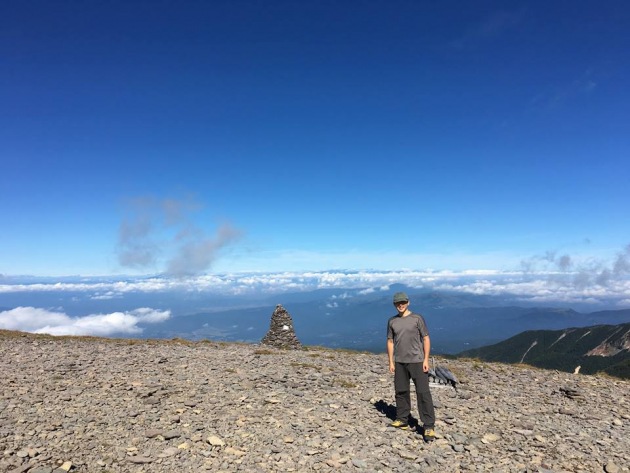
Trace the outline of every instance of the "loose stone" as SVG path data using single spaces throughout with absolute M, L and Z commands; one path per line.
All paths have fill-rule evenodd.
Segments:
M 439 360 L 461 379 L 457 392 L 449 386 L 431 390 L 436 403 L 436 441 L 427 445 L 415 430 L 402 431 L 388 427 L 395 416 L 394 390 L 386 355 L 345 352 L 314 348 L 281 349 L 271 346 L 206 342 L 192 343 L 44 337 L 6 337 L 0 330 L 0 472 L 69 473 L 209 471 L 217 472 L 332 471 L 480 473 L 484 471 L 533 472 L 630 473 L 630 398 L 630 381 L 583 375 L 569 378 L 566 374 L 530 368 L 484 363 L 482 371 L 470 360 Z

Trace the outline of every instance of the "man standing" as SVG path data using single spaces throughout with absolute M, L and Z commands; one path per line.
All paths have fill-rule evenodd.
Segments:
M 409 311 L 409 300 L 406 294 L 402 292 L 397 292 L 392 299 L 398 313 L 388 320 L 387 337 L 387 351 L 389 359 L 389 371 L 394 374 L 394 381 L 396 396 L 396 419 L 390 426 L 402 429 L 409 429 L 408 420 L 411 408 L 410 393 L 410 378 L 414 382 L 417 398 L 418 410 L 423 426 L 423 438 L 427 443 L 436 439 L 434 430 L 435 420 L 434 408 L 428 380 L 430 344 L 429 334 L 424 318 L 420 315 Z

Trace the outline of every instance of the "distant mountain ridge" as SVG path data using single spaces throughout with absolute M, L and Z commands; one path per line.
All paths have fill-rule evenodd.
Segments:
M 156 292 L 128 291 L 110 298 L 87 296 L 84 290 L 0 293 L 0 305 L 7 311 L 17 307 L 56 308 L 71 318 L 70 324 L 91 314 L 109 314 L 148 308 L 170 312 L 170 318 L 159 323 L 138 323 L 139 332 L 109 332 L 113 336 L 131 336 L 137 338 L 181 338 L 191 340 L 239 341 L 257 343 L 267 334 L 273 309 L 280 303 L 291 314 L 297 336 L 303 344 L 378 352 L 385 351 L 386 321 L 396 313 L 391 298 L 394 292 L 405 291 L 411 299 L 411 310 L 424 315 L 430 331 L 433 354 L 455 354 L 461 351 L 495 344 L 528 330 L 562 330 L 568 327 L 585 327 L 597 325 L 616 325 L 630 322 L 630 309 L 588 304 L 569 307 L 560 301 L 542 306 L 513 294 L 484 295 L 454 290 L 430 290 L 392 283 L 387 288 L 379 287 L 348 288 L 338 287 L 303 291 L 298 289 L 280 293 L 260 291 L 250 295 L 211 294 L 200 291 L 172 291 Z
M 496 344 L 464 351 L 458 354 L 457 357 L 476 358 L 490 362 L 523 363 L 542 368 L 573 372 L 579 365 L 579 373 L 589 374 L 604 372 L 620 378 L 630 378 L 630 322 L 618 325 L 600 325 L 560 330 L 544 330 L 526 331 Z
M 206 338 L 228 341 L 259 342 L 268 330 L 270 317 L 276 304 L 281 303 L 290 313 L 294 321 L 297 335 L 303 344 L 381 352 L 385 350 L 386 322 L 395 312 L 391 302 L 391 294 L 348 292 L 348 297 L 337 296 L 341 291 L 320 290 L 306 294 L 286 294 L 269 296 L 267 303 L 245 308 L 194 312 L 189 315 L 175 317 L 159 325 L 147 326 L 144 336 L 162 338 L 177 337 L 196 340 Z M 389 290 L 404 290 L 411 298 L 411 310 L 425 316 L 430 331 L 433 351 L 439 354 L 455 354 L 463 350 L 493 344 L 528 330 L 560 330 L 569 327 L 582 327 L 607 324 L 612 325 L 630 322 L 630 309 L 590 312 L 582 313 L 569 308 L 555 307 L 518 306 L 510 298 L 481 296 L 451 292 L 423 292 L 401 285 L 395 285 Z

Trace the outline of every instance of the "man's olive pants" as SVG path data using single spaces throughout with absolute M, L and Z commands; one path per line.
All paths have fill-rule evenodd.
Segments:
M 408 422 L 411 407 L 410 394 L 410 378 L 414 383 L 416 391 L 418 410 L 421 422 L 425 428 L 433 428 L 435 424 L 435 413 L 432 398 L 429 387 L 428 373 L 423 372 L 422 363 L 402 363 L 396 362 L 394 380 L 396 396 L 396 414 L 397 419 L 404 422 Z

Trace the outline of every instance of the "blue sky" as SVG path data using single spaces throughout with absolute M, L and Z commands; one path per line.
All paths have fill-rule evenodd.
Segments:
M 586 268 L 625 279 L 630 271 L 630 191 L 630 4 L 624 1 L 477 2 L 389 1 L 223 1 L 4 2 L 0 16 L 0 275 L 77 275 L 168 274 L 176 276 L 237 271 L 306 271 L 376 269 L 490 270 L 551 269 L 581 273 Z

